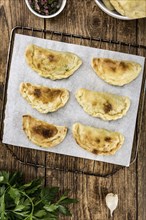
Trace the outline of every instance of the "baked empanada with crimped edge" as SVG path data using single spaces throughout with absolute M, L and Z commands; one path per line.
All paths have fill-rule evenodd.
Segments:
M 110 131 L 105 129 L 97 128 L 84 125 L 80 123 L 74 123 L 72 128 L 73 136 L 78 145 L 84 149 L 94 154 L 99 155 L 112 155 L 116 153 L 116 151 L 120 149 L 124 142 L 124 137 L 121 133 L 117 132 Z
M 70 76 L 81 66 L 82 62 L 81 58 L 75 54 L 70 52 L 54 51 L 56 50 L 47 49 L 34 45 L 30 45 L 26 48 L 25 55 L 26 61 L 29 66 L 41 76 L 53 80 L 68 78 Z
M 59 126 L 42 121 L 35 118 L 29 115 L 23 115 L 23 121 L 22 126 L 23 124 L 23 129 L 29 140 L 38 146 L 46 148 L 53 147 L 59 144 L 63 141 L 66 136 L 67 132 L 67 127 L 63 126 Z
M 61 88 L 52 88 L 39 85 L 35 85 L 30 83 L 25 82 L 27 83 L 22 82 L 20 85 L 20 92 L 23 98 L 27 100 L 27 101 L 32 107 L 33 108 L 42 113 L 45 113 L 52 112 L 56 111 L 62 107 L 66 104 L 69 98 L 69 92 L 67 89 Z
M 82 88 L 78 90 L 77 89 L 76 95 L 75 95 L 78 102 L 81 105 L 85 112 L 94 117 L 96 117 L 100 118 L 104 120 L 116 120 L 123 117 L 127 112 L 129 110 L 130 104 L 130 100 L 129 98 L 125 96 L 121 96 L 114 94 L 106 92 L 100 92 L 89 90 Z
M 132 61 L 120 60 L 111 59 L 107 58 L 93 58 L 91 62 L 91 66 L 98 76 L 106 82 L 112 85 L 121 86 L 122 86 L 131 82 L 138 77 L 139 73 L 140 73 L 142 68 L 140 64 Z

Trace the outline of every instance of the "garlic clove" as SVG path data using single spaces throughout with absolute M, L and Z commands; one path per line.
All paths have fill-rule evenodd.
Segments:
M 106 199 L 105 197 L 107 207 L 109 208 L 111 217 L 112 217 L 113 211 L 117 208 L 118 202 L 118 195 L 116 194 L 110 193 L 106 195 Z

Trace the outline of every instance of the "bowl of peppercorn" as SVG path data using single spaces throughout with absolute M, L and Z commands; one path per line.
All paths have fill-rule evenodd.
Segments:
M 66 4 L 67 0 L 25 0 L 27 6 L 30 11 L 35 15 L 41 18 L 51 18 L 56 16 L 61 13 L 64 8 Z

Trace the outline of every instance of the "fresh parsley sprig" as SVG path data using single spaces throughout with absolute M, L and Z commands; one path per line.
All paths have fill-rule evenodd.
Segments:
M 42 179 L 36 179 L 26 184 L 25 184 L 21 173 L 17 172 L 12 174 L 8 172 L 4 171 L 0 171 L 0 220 L 41 220 L 58 220 L 59 215 L 62 214 L 66 216 L 71 216 L 70 210 L 67 206 L 71 204 L 79 202 L 75 199 L 68 197 L 68 192 L 66 192 L 60 196 L 60 192 L 59 187 L 42 187 Z

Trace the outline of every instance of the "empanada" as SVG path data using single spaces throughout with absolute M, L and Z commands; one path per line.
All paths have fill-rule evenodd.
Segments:
M 111 3 L 116 10 L 121 14 L 130 18 L 141 18 L 146 17 L 146 0 L 110 0 Z
M 110 2 L 110 0 L 102 0 L 104 4 L 108 9 L 112 11 L 113 9 L 114 11 L 114 8 Z
M 65 105 L 69 98 L 69 92 L 67 89 L 59 88 L 52 88 L 46 87 L 39 85 L 34 85 L 30 83 L 21 83 L 20 86 L 20 92 L 24 99 L 25 98 L 31 106 L 40 112 L 43 113 L 53 112 L 57 110 Z
M 68 52 L 64 52 L 47 49 L 42 48 L 35 45 L 29 45 L 26 50 L 25 55 L 26 61 L 29 66 L 41 76 L 47 78 L 49 78 L 53 80 L 67 78 L 71 75 L 79 68 L 82 63 L 82 61 L 76 54 Z
M 98 76 L 105 81 L 110 84 L 118 86 L 122 86 L 129 83 L 135 79 L 139 74 L 140 73 L 142 68 L 141 65 L 135 62 L 122 60 L 118 60 L 105 58 L 93 58 L 91 64 L 92 67 Z
M 73 126 L 72 133 L 73 131 L 73 136 L 75 139 L 78 145 L 79 145 L 84 149 L 94 154 L 99 155 L 111 155 L 115 154 L 117 150 L 121 147 L 124 142 L 124 136 L 118 132 L 113 132 L 108 130 L 92 127 L 84 125 L 80 123 L 75 123 Z
M 127 112 L 130 106 L 130 100 L 128 97 L 122 96 L 117 95 L 105 92 L 98 92 L 89 90 L 82 88 L 77 91 L 75 96 L 78 102 L 83 108 L 85 112 L 94 117 L 98 117 L 104 120 L 115 120 L 123 117 Z
M 23 129 L 29 140 L 33 142 L 35 144 L 41 147 L 50 148 L 48 147 L 53 147 L 57 145 L 63 141 L 66 136 L 67 132 L 67 128 L 63 126 L 59 126 L 51 124 L 49 124 L 46 122 L 36 119 L 29 115 L 23 115 Z

